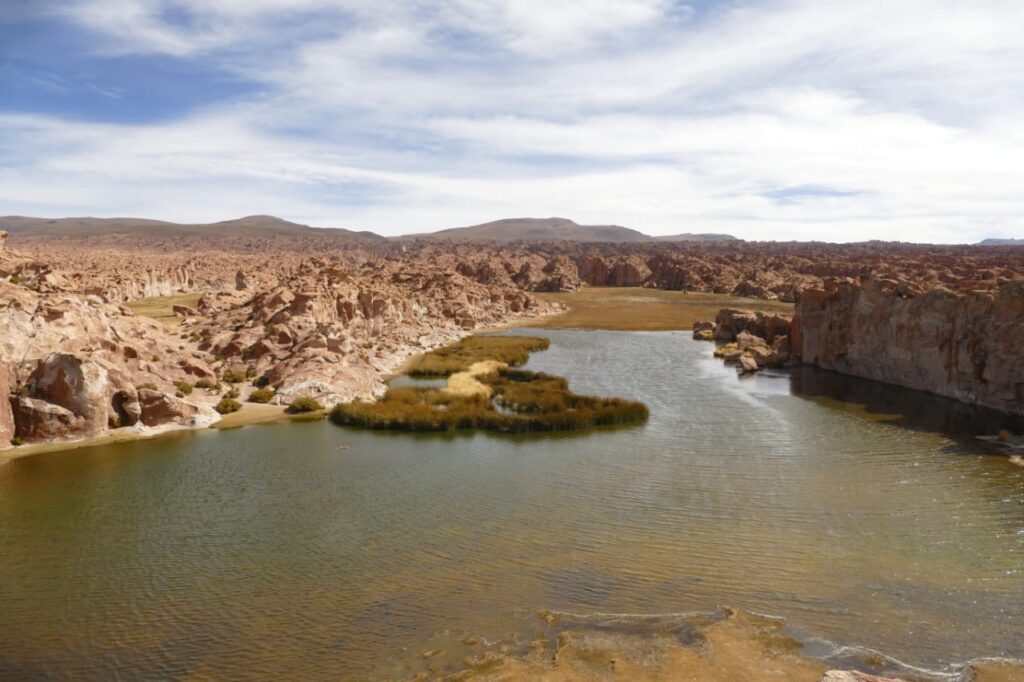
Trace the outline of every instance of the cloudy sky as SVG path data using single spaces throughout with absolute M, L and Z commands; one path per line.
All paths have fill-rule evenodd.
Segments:
M 0 214 L 132 216 L 204 222 L 263 212 L 314 225 L 370 229 L 387 235 L 430 230 L 516 216 L 562 216 L 589 223 L 617 223 L 655 234 L 695 231 L 728 232 L 744 238 L 959 242 L 1024 234 L 1024 3 L 1019 0 L 738 0 L 446 0 L 3 0 L 0 15 Z

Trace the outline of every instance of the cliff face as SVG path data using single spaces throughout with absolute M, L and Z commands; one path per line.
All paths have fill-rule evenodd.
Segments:
M 824 288 L 804 290 L 798 302 L 791 335 L 794 351 L 800 355 L 803 362 L 847 374 L 918 389 L 1015 414 L 1024 414 L 1024 364 L 1020 360 L 1020 336 L 1024 326 L 1024 282 L 1008 282 L 993 292 L 971 292 L 960 294 L 940 288 L 917 294 L 895 281 L 868 279 L 860 283 L 827 281 Z

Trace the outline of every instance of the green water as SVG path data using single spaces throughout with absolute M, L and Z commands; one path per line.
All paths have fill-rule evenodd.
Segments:
M 711 346 L 678 333 L 536 331 L 552 338 L 552 349 L 534 355 L 527 367 L 567 376 L 576 392 L 623 396 L 647 402 L 652 417 L 643 427 L 554 438 L 412 436 L 345 430 L 321 421 L 182 434 L 154 440 L 31 457 L 0 466 L 0 679 L 111 679 L 205 678 L 388 679 L 416 670 L 421 651 L 474 634 L 489 640 L 528 638 L 537 628 L 537 611 L 634 616 L 701 612 L 725 605 L 781 617 L 816 656 L 842 657 L 844 644 L 874 649 L 913 665 L 944 671 L 977 656 L 1024 657 L 1024 470 L 954 434 L 977 428 L 976 418 L 924 396 L 811 371 L 743 378 L 710 357 Z M 874 411 L 861 410 L 842 398 L 871 403 Z

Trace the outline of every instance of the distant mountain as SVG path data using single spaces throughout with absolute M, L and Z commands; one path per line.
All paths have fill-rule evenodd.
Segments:
M 591 242 L 633 242 L 711 240 L 731 240 L 736 238 L 728 235 L 677 235 L 669 237 L 653 237 L 632 229 L 616 225 L 581 225 L 569 219 L 553 217 L 544 219 L 530 218 L 504 219 L 473 226 L 447 229 L 432 233 L 407 235 L 403 238 L 450 239 L 454 240 L 507 242 L 520 241 L 568 241 Z
M 57 241 L 79 243 L 87 239 L 98 239 L 107 244 L 117 243 L 124 247 L 134 244 L 144 244 L 157 249 L 163 244 L 190 244 L 195 248 L 216 243 L 218 247 L 266 245 L 270 242 L 307 243 L 311 238 L 322 243 L 386 244 L 388 239 L 375 233 L 337 228 L 320 228 L 294 223 L 273 216 L 254 215 L 210 224 L 183 224 L 149 219 L 76 217 L 52 219 L 15 216 L 0 217 L 0 230 L 8 231 L 16 243 Z M 554 217 L 545 219 L 525 218 L 504 219 L 474 226 L 445 229 L 438 232 L 406 235 L 397 239 L 446 239 L 466 241 L 492 241 L 502 243 L 522 241 L 628 242 L 632 243 L 736 240 L 729 234 L 682 234 L 667 236 L 650 236 L 636 230 L 616 225 L 581 225 L 568 219 Z
M 1024 245 L 1024 239 L 1010 238 L 991 238 L 979 242 L 980 245 Z
M 102 218 L 84 217 L 51 219 L 16 216 L 0 217 L 0 229 L 8 231 L 13 236 L 36 237 L 76 237 L 118 235 L 141 236 L 157 238 L 194 237 L 244 238 L 286 236 L 343 238 L 355 241 L 379 241 L 385 238 L 370 232 L 359 232 L 338 228 L 317 228 L 290 222 L 273 216 L 255 215 L 209 224 L 184 224 L 136 218 Z
M 659 236 L 652 237 L 655 241 L 664 242 L 697 241 L 734 241 L 738 238 L 728 234 L 716 233 L 682 233 L 677 235 Z

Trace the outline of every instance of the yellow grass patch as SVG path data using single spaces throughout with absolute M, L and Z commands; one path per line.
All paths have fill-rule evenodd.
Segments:
M 507 367 L 507 363 L 494 360 L 474 362 L 467 370 L 453 374 L 448 378 L 446 387 L 444 391 L 448 394 L 465 397 L 478 395 L 488 398 L 492 395 L 494 389 L 475 378 L 481 375 L 492 373 Z
M 129 302 L 127 306 L 139 315 L 149 317 L 169 326 L 175 326 L 182 320 L 173 313 L 173 305 L 183 305 L 193 308 L 197 306 L 202 293 L 190 293 L 177 295 L 145 298 Z
M 530 326 L 554 328 L 629 330 L 651 331 L 691 329 L 696 321 L 713 320 L 719 309 L 727 307 L 771 313 L 792 313 L 794 304 L 719 294 L 659 290 L 637 287 L 585 287 L 573 293 L 539 293 L 534 295 L 544 300 L 563 304 L 569 309 L 564 314 L 532 320 Z

